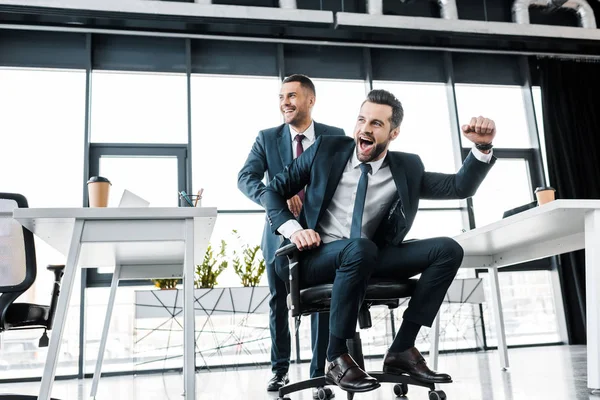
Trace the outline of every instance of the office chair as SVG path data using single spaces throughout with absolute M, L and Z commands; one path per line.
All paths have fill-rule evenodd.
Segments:
M 329 312 L 333 284 L 324 284 L 307 287 L 301 287 L 300 271 L 296 245 L 292 243 L 277 250 L 275 256 L 287 256 L 289 263 L 289 280 L 286 284 L 288 289 L 288 307 L 295 320 L 296 335 L 299 328 L 301 316 L 311 314 L 315 312 Z M 399 307 L 399 299 L 409 297 L 413 294 L 417 283 L 417 279 L 409 279 L 402 281 L 395 281 L 376 279 L 371 279 L 368 285 L 364 301 L 359 311 L 358 322 L 361 329 L 366 329 L 372 326 L 370 307 L 375 306 L 387 306 L 390 310 Z M 447 398 L 444 391 L 435 389 L 435 385 L 431 383 L 425 383 L 414 379 L 410 376 L 367 371 L 369 375 L 375 378 L 381 383 L 395 383 L 393 390 L 396 396 L 403 397 L 408 393 L 408 385 L 414 385 L 429 388 L 429 400 L 443 400 Z M 279 400 L 291 400 L 285 395 L 302 390 L 312 388 L 322 388 L 327 384 L 324 376 L 285 385 L 279 389 Z M 354 338 L 347 340 L 349 354 L 364 371 L 364 359 L 360 334 L 356 332 Z M 327 400 L 327 394 L 324 389 L 320 389 L 318 394 L 320 400 Z M 347 392 L 347 400 L 352 400 L 355 393 Z
M 36 279 L 37 269 L 35 250 L 33 234 L 13 219 L 12 215 L 14 208 L 28 208 L 27 198 L 19 194 L 7 193 L 0 193 L 0 333 L 10 330 L 31 329 L 45 329 L 39 343 L 39 347 L 47 347 L 49 340 L 46 332 L 52 329 L 53 322 L 60 290 L 60 283 L 65 265 L 50 265 L 46 268 L 54 273 L 54 286 L 50 306 L 27 303 L 15 303 L 15 300 L 30 288 Z M 0 398 L 20 399 L 31 398 L 37 398 L 15 395 L 0 395 Z

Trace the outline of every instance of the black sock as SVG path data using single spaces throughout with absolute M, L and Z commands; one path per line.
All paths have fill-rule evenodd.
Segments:
M 346 339 L 339 338 L 332 333 L 330 333 L 328 346 L 327 351 L 327 360 L 330 362 L 334 360 L 340 356 L 348 352 L 348 348 L 346 343 Z
M 407 320 L 403 320 L 400 329 L 393 342 L 389 349 L 389 352 L 402 352 L 414 346 L 416 338 L 421 327 L 421 325 Z

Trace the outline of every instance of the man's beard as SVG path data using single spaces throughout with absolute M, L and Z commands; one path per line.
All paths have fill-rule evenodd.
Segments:
M 357 157 L 361 162 L 366 163 L 370 162 L 374 160 L 382 154 L 386 149 L 388 144 L 389 144 L 390 140 L 389 139 L 385 141 L 386 142 L 376 144 L 374 150 L 373 150 L 371 155 L 366 159 L 361 159 L 361 154 L 360 156 L 359 149 L 360 145 L 358 142 L 356 145 L 356 151 Z
M 294 125 L 301 123 L 306 119 L 307 115 L 307 113 L 296 108 L 296 114 L 287 124 Z

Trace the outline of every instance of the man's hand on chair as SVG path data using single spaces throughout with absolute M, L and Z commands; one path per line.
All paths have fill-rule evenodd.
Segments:
M 306 229 L 297 231 L 291 235 L 290 239 L 297 247 L 299 251 L 307 249 L 312 249 L 319 246 L 321 243 L 321 239 L 318 233 L 311 229 Z

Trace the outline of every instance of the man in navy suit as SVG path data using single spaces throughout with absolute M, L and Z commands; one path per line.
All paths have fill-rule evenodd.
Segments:
M 406 373 L 421 381 L 437 383 L 451 382 L 451 376 L 430 370 L 414 345 L 420 326 L 431 326 L 445 295 L 462 261 L 463 249 L 452 239 L 444 237 L 402 242 L 414 221 L 420 198 L 439 199 L 462 199 L 473 195 L 496 160 L 490 152 L 496 131 L 494 121 L 482 117 L 474 118 L 462 128 L 464 136 L 476 145 L 456 175 L 426 172 L 420 158 L 413 154 L 388 151 L 390 142 L 398 137 L 403 116 L 402 104 L 392 94 L 383 90 L 370 91 L 359 112 L 353 139 L 349 137 L 322 137 L 287 168 L 272 179 L 262 198 L 272 230 L 291 240 L 299 248 L 302 285 L 333 283 L 330 318 L 330 334 L 327 355 L 326 381 L 348 391 L 363 392 L 377 388 L 380 383 L 363 371 L 349 355 L 346 340 L 354 336 L 359 308 L 364 298 L 367 283 L 371 276 L 399 280 L 422 274 L 403 318 L 403 323 L 384 359 L 383 370 L 389 373 Z M 288 209 L 286 199 L 305 186 L 305 202 L 298 222 Z M 424 120 L 422 134 L 427 135 L 427 124 Z
M 238 188 L 249 198 L 261 206 L 261 198 L 266 186 L 262 181 L 266 171 L 267 182 L 322 136 L 346 136 L 342 129 L 314 122 L 311 115 L 316 99 L 314 84 L 307 76 L 297 74 L 287 77 L 283 82 L 280 93 L 280 109 L 286 124 L 260 131 L 245 164 L 238 175 Z M 265 223 L 261 247 L 266 263 L 267 276 L 271 294 L 270 304 L 271 359 L 273 375 L 267 386 L 267 391 L 275 391 L 289 382 L 287 375 L 290 361 L 291 341 L 288 322 L 287 293 L 285 283 L 288 279 L 287 275 L 278 276 L 276 272 L 274 254 L 281 243 L 281 239 L 270 231 L 269 226 Z M 312 315 L 311 324 L 311 334 L 313 353 L 310 369 L 311 378 L 324 375 L 324 371 L 329 327 L 329 314 Z M 304 191 L 300 188 L 286 200 L 286 209 L 297 218 L 303 206 Z M 326 387 L 327 397 L 333 397 L 331 390 Z

